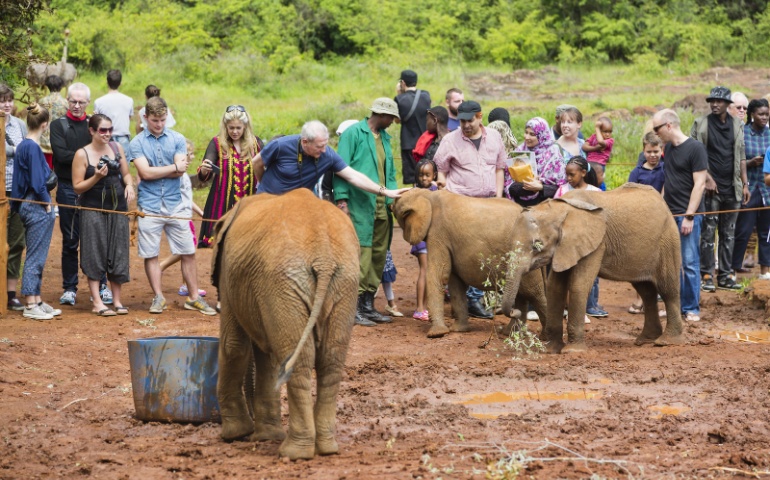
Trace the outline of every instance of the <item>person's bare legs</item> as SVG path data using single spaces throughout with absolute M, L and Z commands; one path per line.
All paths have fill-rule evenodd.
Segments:
M 90 294 L 92 298 L 93 311 L 98 312 L 104 309 L 108 308 L 103 302 L 101 298 L 100 291 L 100 280 L 95 280 L 88 278 L 88 285 Z
M 123 307 L 121 296 L 121 292 L 122 284 L 117 283 L 110 281 L 110 285 L 113 295 L 113 306 L 115 309 Z
M 417 282 L 417 311 L 422 312 L 426 310 L 425 305 L 426 280 L 427 268 L 427 254 L 422 253 L 417 255 L 419 267 L 419 270 Z
M 168 268 L 181 260 L 181 256 L 179 255 L 174 254 L 165 259 L 160 263 L 160 267 L 162 273 L 164 271 Z
M 156 257 L 146 258 L 144 262 L 146 275 L 155 296 L 162 296 L 161 269 L 157 255 Z
M 188 255 L 181 255 L 181 267 L 183 279 L 188 289 L 188 297 L 192 302 L 198 299 L 197 267 L 195 261 L 195 254 L 190 254 Z

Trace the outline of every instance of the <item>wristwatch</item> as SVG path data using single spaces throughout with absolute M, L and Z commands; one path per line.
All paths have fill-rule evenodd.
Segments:
M 685 215 L 684 217 L 686 220 L 690 220 L 690 221 L 694 220 L 694 215 L 690 214 L 689 215 Z

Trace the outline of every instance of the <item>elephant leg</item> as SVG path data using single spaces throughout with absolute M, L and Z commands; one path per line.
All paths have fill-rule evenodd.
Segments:
M 657 310 L 657 291 L 651 282 L 635 282 L 633 285 L 643 301 L 645 318 L 643 330 L 639 336 L 635 339 L 635 345 L 640 345 L 653 343 L 661 335 L 663 331 Z
M 428 338 L 435 338 L 443 336 L 449 332 L 449 328 L 446 326 L 444 318 L 444 287 L 446 274 L 449 264 L 448 253 L 441 251 L 435 252 L 431 251 L 429 255 L 426 284 L 426 306 L 429 312 L 431 323 L 431 327 L 428 333 Z
M 217 393 L 222 422 L 222 438 L 226 440 L 232 440 L 247 436 L 254 431 L 254 423 L 249 413 L 243 390 L 244 379 L 251 357 L 251 341 L 232 315 L 225 304 L 222 313 L 220 321 L 220 337 L 218 359 L 219 371 L 218 376 Z
M 547 292 L 545 337 L 550 341 L 546 347 L 546 353 L 560 353 L 564 347 L 563 336 L 564 332 L 563 321 L 563 314 L 564 306 L 568 291 L 568 284 L 570 277 L 570 271 L 560 272 L 551 271 L 548 278 L 546 292 Z
M 345 359 L 351 335 L 349 317 L 354 314 L 354 308 L 347 308 L 339 302 L 334 305 L 328 324 L 324 331 L 325 338 L 321 340 L 319 347 L 316 352 L 316 370 L 317 386 L 316 403 L 314 409 L 314 415 L 316 435 L 315 446 L 316 453 L 322 455 L 336 454 L 339 450 L 339 446 L 335 438 L 336 430 L 337 397 L 344 370 Z
M 662 335 L 654 341 L 656 346 L 679 345 L 686 343 L 683 333 L 683 329 L 681 313 L 680 292 L 679 279 L 676 277 L 676 283 L 673 284 L 668 280 L 663 287 L 659 287 L 659 291 L 666 307 L 666 313 L 667 319 L 665 329 Z
M 280 398 L 280 390 L 275 389 L 278 367 L 267 353 L 261 351 L 257 346 L 253 345 L 254 371 L 254 386 L 252 410 L 254 414 L 254 422 L 255 430 L 249 439 L 253 441 L 266 441 L 283 440 L 286 436 L 281 423 Z
M 548 341 L 546 328 L 547 308 L 545 284 L 543 280 L 544 273 L 539 269 L 525 275 L 522 279 L 519 290 L 519 295 L 524 297 L 524 299 L 528 300 L 530 305 L 538 315 L 541 326 L 540 337 L 541 341 Z
M 279 449 L 279 456 L 287 457 L 291 460 L 302 459 L 310 459 L 314 457 L 315 453 L 316 431 L 313 416 L 313 403 L 311 383 L 314 360 L 314 346 L 312 342 L 308 342 L 303 349 L 289 381 L 287 389 L 289 412 L 289 423 L 288 434 Z
M 455 320 L 451 328 L 452 331 L 459 332 L 466 332 L 470 330 L 467 296 L 466 295 L 468 285 L 460 279 L 458 275 L 452 272 L 449 278 L 449 289 L 452 309 Z
M 571 270 L 569 285 L 569 300 L 567 329 L 568 345 L 562 349 L 562 353 L 582 352 L 587 350 L 585 339 L 585 326 L 586 304 L 594 280 L 598 274 L 601 264 L 604 249 L 600 248 L 582 259 Z

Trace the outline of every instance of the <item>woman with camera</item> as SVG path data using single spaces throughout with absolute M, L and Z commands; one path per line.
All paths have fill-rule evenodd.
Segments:
M 258 181 L 252 172 L 252 159 L 262 150 L 263 142 L 253 133 L 250 116 L 242 105 L 230 105 L 221 119 L 219 135 L 211 140 L 204 155 L 204 159 L 198 170 L 199 181 L 208 182 L 213 176 L 213 182 L 205 205 L 203 218 L 217 220 L 223 216 L 240 199 L 256 192 Z M 215 222 L 202 222 L 198 244 L 199 248 L 211 247 Z
M 80 257 L 81 269 L 87 277 L 93 304 L 93 313 L 102 316 L 124 315 L 128 313 L 121 300 L 121 285 L 129 281 L 129 221 L 127 216 L 115 213 L 81 210 L 80 215 Z M 89 118 L 89 131 L 92 137 L 92 142 L 76 152 L 72 166 L 73 189 L 79 196 L 78 205 L 116 212 L 126 212 L 135 195 L 133 182 L 122 147 L 111 139 L 113 128 L 111 119 L 102 114 L 95 114 Z M 106 307 L 99 296 L 99 283 L 105 272 L 111 284 L 114 310 Z
M 27 119 L 28 133 L 25 140 L 16 145 L 12 183 L 12 197 L 46 204 L 22 202 L 16 201 L 11 202 L 11 212 L 18 212 L 24 226 L 27 251 L 23 269 L 21 294 L 26 297 L 26 305 L 23 311 L 23 316 L 35 320 L 50 320 L 55 316 L 61 315 L 61 310 L 55 309 L 41 300 L 42 278 L 54 227 L 55 215 L 50 204 L 51 200 L 49 192 L 55 185 L 49 185 L 56 177 L 51 178 L 51 171 L 47 164 L 44 154 L 39 144 L 42 133 L 47 127 L 49 122 L 49 114 L 46 109 L 33 102 L 27 108 Z

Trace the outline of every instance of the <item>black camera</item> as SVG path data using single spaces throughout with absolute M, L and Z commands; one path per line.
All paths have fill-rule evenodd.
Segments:
M 101 170 L 105 165 L 108 166 L 108 170 L 111 172 L 115 172 L 120 170 L 120 165 L 119 161 L 110 159 L 107 155 L 103 155 L 99 160 L 96 169 Z

